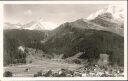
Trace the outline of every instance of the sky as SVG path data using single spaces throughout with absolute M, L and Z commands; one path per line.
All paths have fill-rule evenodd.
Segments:
M 107 4 L 8 4 L 4 5 L 4 14 L 5 22 L 9 22 L 14 24 L 19 23 L 24 24 L 34 20 L 35 22 L 35 20 L 39 20 L 41 18 L 43 22 L 48 22 L 56 24 L 61 24 L 65 22 L 71 22 L 81 18 L 87 18 L 90 14 L 94 13 L 98 10 L 108 6 Z

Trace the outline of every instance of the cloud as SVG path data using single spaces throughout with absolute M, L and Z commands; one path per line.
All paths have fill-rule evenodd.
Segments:
M 24 15 L 32 15 L 32 11 L 30 10 L 28 10 L 24 12 Z

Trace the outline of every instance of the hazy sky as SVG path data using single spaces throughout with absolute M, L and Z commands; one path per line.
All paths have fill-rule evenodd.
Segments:
M 37 19 L 41 18 L 45 21 L 47 22 L 51 22 L 56 24 L 60 24 L 66 22 L 74 21 L 81 18 L 85 18 L 89 16 L 92 13 L 96 12 L 98 10 L 108 6 L 106 3 L 106 5 L 102 4 L 95 4 L 91 5 L 87 4 L 25 4 L 27 5 L 23 4 L 6 4 L 4 7 L 4 14 L 5 20 L 6 22 L 17 23 L 25 23 L 29 22 L 33 20 L 37 20 Z

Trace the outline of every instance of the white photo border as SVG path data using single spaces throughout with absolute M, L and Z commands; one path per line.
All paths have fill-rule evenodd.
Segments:
M 35 80 L 127 80 L 127 71 L 128 73 L 127 68 L 127 1 L 1 1 L 0 4 L 0 27 L 1 25 L 0 30 L 0 54 L 1 54 L 0 57 L 1 57 L 0 60 L 0 80 L 4 81 L 15 80 L 26 80 L 26 81 L 30 80 L 28 81 L 32 80 L 30 81 Z M 125 9 L 125 14 L 124 29 L 124 77 L 37 77 L 39 78 L 33 77 L 9 77 L 11 78 L 7 77 L 3 77 L 3 31 L 4 15 L 4 9 L 3 9 L 5 4 L 119 4 L 124 5 Z

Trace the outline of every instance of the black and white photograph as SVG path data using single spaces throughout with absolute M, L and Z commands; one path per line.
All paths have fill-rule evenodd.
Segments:
M 125 4 L 99 4 L 89 4 L 4 4 L 3 7 L 4 18 L 3 37 L 3 77 L 61 77 L 116 77 L 121 78 L 125 76 L 127 67 L 124 67 L 126 58 L 124 49 L 125 45 L 125 28 L 126 6 Z

